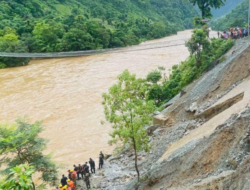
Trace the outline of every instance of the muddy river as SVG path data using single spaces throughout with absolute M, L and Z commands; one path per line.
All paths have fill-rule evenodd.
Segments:
M 136 50 L 136 48 L 126 48 L 128 51 L 81 57 L 54 59 L 34 60 L 27 66 L 23 67 L 0 70 L 0 108 L 1 112 L 0 119 L 1 122 L 13 122 L 16 118 L 23 117 L 27 117 L 29 121 L 42 120 L 45 130 L 41 135 L 50 140 L 48 147 L 48 152 L 53 152 L 53 156 L 56 162 L 65 164 L 66 166 L 85 162 L 90 157 L 97 159 L 99 151 L 106 153 L 112 153 L 113 147 L 108 146 L 109 134 L 111 128 L 108 123 L 101 125 L 100 121 L 104 119 L 103 109 L 101 103 L 102 99 L 101 94 L 107 91 L 110 86 L 116 82 L 116 78 L 122 71 L 126 69 L 140 77 L 145 77 L 147 73 L 155 69 L 159 66 L 164 66 L 168 69 L 186 59 L 189 54 L 187 48 L 183 45 L 173 46 L 182 43 L 191 36 L 191 31 L 183 31 L 177 35 L 156 40 L 145 42 L 138 46 L 145 50 Z

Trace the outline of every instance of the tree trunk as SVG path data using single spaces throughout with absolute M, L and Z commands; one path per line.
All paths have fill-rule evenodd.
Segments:
M 140 178 L 140 174 L 137 163 L 138 155 L 137 157 L 136 143 L 134 137 L 133 139 L 133 145 L 135 156 L 135 168 L 137 173 L 138 181 L 139 183 Z
M 34 182 L 32 182 L 33 188 L 35 190 L 36 189 L 35 186 Z

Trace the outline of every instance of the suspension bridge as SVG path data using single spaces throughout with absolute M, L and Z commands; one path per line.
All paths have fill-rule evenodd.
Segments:
M 157 49 L 171 47 L 185 45 L 185 42 L 189 39 L 187 38 L 183 38 L 185 39 L 180 39 L 176 40 L 159 42 L 154 42 L 140 45 L 130 46 L 122 48 L 113 48 L 94 50 L 79 51 L 63 52 L 58 52 L 38 53 L 26 53 L 6 52 L 0 52 L 0 57 L 4 57 L 25 58 L 56 58 L 71 57 L 86 56 L 99 54 L 112 53 L 124 53 L 134 51 L 140 51 L 153 49 Z

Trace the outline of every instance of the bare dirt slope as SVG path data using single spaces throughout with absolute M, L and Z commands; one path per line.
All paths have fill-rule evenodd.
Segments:
M 152 148 L 151 153 L 140 153 L 140 159 L 139 166 L 142 173 L 142 181 L 136 184 L 135 175 L 133 171 L 133 154 L 129 150 L 119 157 L 111 156 L 109 168 L 103 181 L 98 187 L 98 189 L 117 189 L 122 190 L 134 189 L 147 190 L 147 189 L 158 190 L 250 190 L 250 184 L 249 178 L 250 174 L 250 169 L 249 165 L 250 159 L 250 78 L 250 54 L 249 39 L 243 39 L 237 41 L 235 46 L 225 55 L 226 60 L 207 73 L 198 80 L 187 87 L 182 95 L 179 95 L 172 100 L 170 106 L 154 118 L 155 123 L 162 125 L 153 132 L 150 141 Z M 112 172 L 115 173 L 112 177 Z
M 188 122 L 192 120 L 198 121 L 198 125 L 190 129 L 188 125 L 182 138 L 173 142 L 167 144 L 164 152 L 161 156 L 156 165 L 151 168 L 147 175 L 148 179 L 139 186 L 139 189 L 169 189 L 173 190 L 182 189 L 199 189 L 210 190 L 220 189 L 224 190 L 233 189 L 242 189 L 246 190 L 250 188 L 249 178 L 250 172 L 249 168 L 247 164 L 250 158 L 249 154 L 250 112 L 250 52 L 249 43 L 246 39 L 237 42 L 236 47 L 225 56 L 227 60 L 206 74 L 200 79 L 185 89 L 186 93 L 178 99 L 167 109 L 161 114 L 171 122 L 166 122 L 165 127 L 171 127 L 173 129 L 183 121 Z

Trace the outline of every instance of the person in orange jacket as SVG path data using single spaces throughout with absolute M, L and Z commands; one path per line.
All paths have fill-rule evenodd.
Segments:
M 77 172 L 72 170 L 70 170 L 70 178 L 74 183 L 76 185 Z
M 76 187 L 75 186 L 74 182 L 72 180 L 68 179 L 67 181 L 68 183 L 68 187 L 72 188 L 71 189 L 71 190 L 75 190 Z

